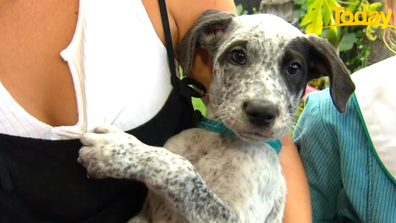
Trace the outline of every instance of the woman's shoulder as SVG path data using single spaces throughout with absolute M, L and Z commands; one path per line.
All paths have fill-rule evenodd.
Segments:
M 186 0 L 182 1 L 174 0 L 170 2 L 171 11 L 174 17 L 177 24 L 179 35 L 179 42 L 187 32 L 194 24 L 201 14 L 205 12 L 206 10 L 211 9 L 222 11 L 227 11 L 235 13 L 237 12 L 235 4 L 233 0 L 224 0 L 220 1 L 216 0 L 202 0 L 198 1 L 194 0 Z

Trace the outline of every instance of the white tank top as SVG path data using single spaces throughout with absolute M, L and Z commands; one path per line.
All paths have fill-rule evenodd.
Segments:
M 73 139 L 103 123 L 110 123 L 124 130 L 130 130 L 145 123 L 157 114 L 166 102 L 172 88 L 170 81 L 170 73 L 166 53 L 166 49 L 158 37 L 141 1 L 137 0 L 119 0 L 115 1 L 107 0 L 80 0 L 79 16 L 76 31 L 69 46 L 61 52 L 61 57 L 68 63 L 76 91 L 79 118 L 77 124 L 73 126 L 52 127 L 38 120 L 25 111 L 12 97 L 0 82 L 0 133 L 16 136 L 54 140 Z

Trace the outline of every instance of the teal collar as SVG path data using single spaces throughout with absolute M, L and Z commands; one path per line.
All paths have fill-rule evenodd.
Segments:
M 202 115 L 199 111 L 196 111 L 194 115 L 195 123 L 196 123 L 196 127 L 210 131 L 226 135 L 235 135 L 235 133 L 224 125 L 222 122 L 214 120 L 208 119 Z M 278 155 L 281 150 L 282 145 L 281 140 L 277 139 L 275 140 L 267 141 L 266 143 L 272 147 L 277 153 Z
M 199 122 L 197 127 L 200 128 L 210 131 L 226 135 L 235 135 L 233 131 L 226 127 L 223 123 L 219 121 L 213 120 L 208 119 L 202 116 L 200 122 Z

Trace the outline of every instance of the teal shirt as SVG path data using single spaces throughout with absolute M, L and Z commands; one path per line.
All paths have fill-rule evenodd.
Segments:
M 365 132 L 357 108 L 351 99 L 345 114 L 338 113 L 333 104 L 328 89 L 319 92 L 310 93 L 307 98 L 305 108 L 296 126 L 293 136 L 300 153 L 309 183 L 314 222 L 353 222 L 376 223 L 396 223 L 396 186 L 383 170 L 374 153 Z

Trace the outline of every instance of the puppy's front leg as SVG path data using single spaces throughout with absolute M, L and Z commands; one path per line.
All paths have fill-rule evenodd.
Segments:
M 278 192 L 274 204 L 274 206 L 269 215 L 264 223 L 282 223 L 283 219 L 284 212 L 286 200 L 286 190 L 287 190 L 286 186 L 286 182 L 285 178 L 282 177 L 280 180 L 281 180 L 280 187 L 278 188 L 277 189 Z
M 165 197 L 172 205 L 188 222 L 195 223 L 222 223 L 226 222 L 231 223 L 239 223 L 241 222 L 237 214 L 211 191 L 191 163 L 183 157 L 170 152 L 163 148 L 149 146 L 144 144 L 134 137 L 112 126 L 102 126 L 95 129 L 93 133 L 88 133 L 83 136 L 81 140 L 85 146 L 80 150 L 80 155 L 78 160 L 87 170 L 90 177 L 97 178 L 104 178 L 109 177 L 116 178 L 135 179 L 143 182 L 152 190 Z

